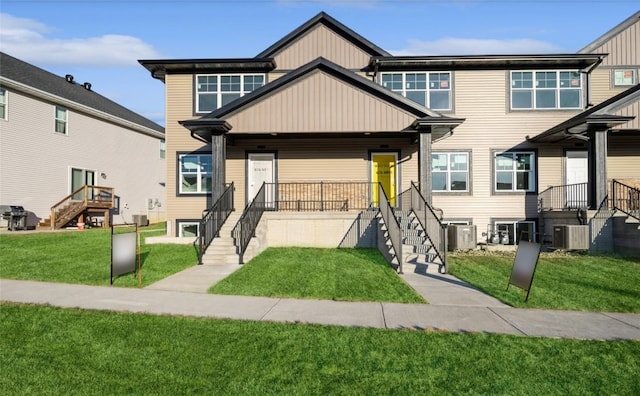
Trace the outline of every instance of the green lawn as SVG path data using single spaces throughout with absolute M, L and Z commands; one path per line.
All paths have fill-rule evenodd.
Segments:
M 623 312 L 640 312 L 640 261 L 615 257 L 577 255 L 541 254 L 534 277 L 528 302 L 524 302 L 524 294 L 522 290 L 513 286 L 506 290 L 514 259 L 513 254 L 475 254 L 453 254 L 449 256 L 450 273 L 470 283 L 510 305 L 520 307 L 560 309 L 590 311 Z
M 276 297 L 303 298 L 357 301 L 378 301 L 412 303 L 425 303 L 424 299 L 397 276 L 395 272 L 376 249 L 330 249 L 308 248 L 268 248 L 241 268 L 212 287 L 209 293 Z
M 0 235 L 0 277 L 10 279 L 33 280 L 94 285 L 109 285 L 111 252 L 110 229 L 94 229 L 79 231 L 44 232 L 40 233 L 14 233 Z M 180 245 L 162 244 L 146 245 L 144 241 L 147 236 L 165 235 L 164 224 L 140 228 L 141 242 L 140 256 L 142 264 L 143 287 L 197 263 L 197 250 L 191 245 Z M 139 281 L 132 275 L 124 275 L 114 280 L 114 286 L 136 287 Z
M 171 395 L 195 394 L 202 395 L 421 395 L 432 394 L 587 395 L 640 395 L 640 342 L 626 341 L 609 342 L 550 339 L 482 334 L 456 334 L 362 328 L 355 328 L 158 316 L 5 304 L 0 309 L 0 394 L 9 395 L 55 394 L 60 395 L 118 394 Z

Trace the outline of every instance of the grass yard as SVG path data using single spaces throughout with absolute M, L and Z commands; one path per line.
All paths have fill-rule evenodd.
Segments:
M 35 280 L 92 285 L 109 285 L 111 254 L 110 229 L 87 229 L 82 231 L 73 231 L 30 233 L 14 233 L 0 235 L 0 277 L 8 279 Z M 190 266 L 195 265 L 197 261 L 197 252 L 193 245 L 179 245 L 161 244 L 147 245 L 143 242 L 147 236 L 164 235 L 164 223 L 140 228 L 141 242 L 140 257 L 142 264 L 142 285 L 146 286 Z M 137 278 L 133 274 L 122 276 L 114 280 L 114 286 L 137 287 L 138 283 Z
M 499 254 L 451 254 L 449 258 L 451 274 L 472 284 L 489 294 L 512 306 L 520 307 L 591 311 L 640 313 L 640 261 L 615 257 L 576 255 L 541 254 L 534 277 L 528 302 L 524 302 L 524 294 L 522 290 L 513 286 L 506 290 L 515 255 Z
M 212 287 L 209 293 L 293 298 L 303 298 L 354 301 L 376 301 L 414 303 L 424 303 L 424 299 L 397 276 L 395 272 L 376 249 L 329 249 L 307 248 L 268 248 L 241 268 Z
M 551 339 L 481 334 L 456 334 L 362 328 L 355 328 L 158 316 L 55 308 L 42 306 L 3 304 L 0 309 L 0 394 L 11 395 L 55 394 L 63 395 L 118 394 L 167 395 L 199 394 L 224 395 L 352 395 L 499 394 L 582 395 L 593 394 L 640 395 L 640 342 L 626 341 L 609 342 Z

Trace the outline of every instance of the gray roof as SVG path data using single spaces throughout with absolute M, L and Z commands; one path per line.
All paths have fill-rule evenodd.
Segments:
M 164 133 L 164 127 L 118 104 L 94 91 L 85 88 L 82 83 L 68 82 L 65 77 L 61 77 L 4 53 L 0 51 L 0 76 L 5 78 L 76 103 L 147 128 L 154 130 L 160 133 Z

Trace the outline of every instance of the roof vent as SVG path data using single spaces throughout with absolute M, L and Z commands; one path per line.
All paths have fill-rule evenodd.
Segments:
M 69 74 L 66 74 L 65 77 L 66 81 L 70 83 L 73 83 L 74 78 L 73 75 Z
M 83 86 L 85 89 L 90 91 L 91 89 L 91 85 L 92 87 L 91 83 L 87 82 L 84 82 Z

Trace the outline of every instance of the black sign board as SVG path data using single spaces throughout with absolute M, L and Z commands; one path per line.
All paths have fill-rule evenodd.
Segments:
M 526 292 L 525 301 L 528 301 L 529 295 L 541 249 L 541 245 L 542 244 L 521 238 L 518 245 L 510 278 L 507 287 L 507 291 L 510 285 L 513 285 L 522 289 Z
M 111 270 L 110 283 L 113 284 L 113 278 L 125 274 L 136 272 L 136 268 L 138 252 L 138 230 L 136 224 L 122 226 L 111 226 Z

